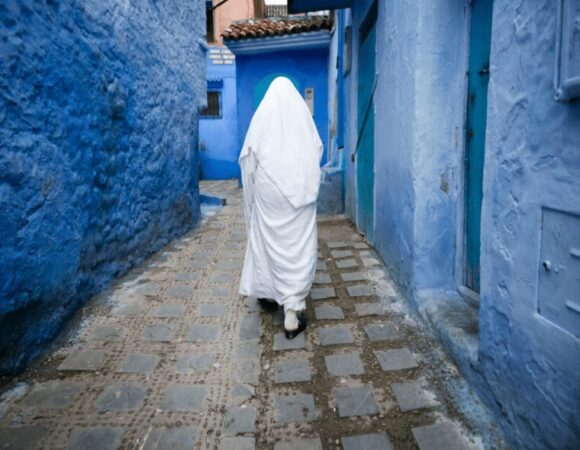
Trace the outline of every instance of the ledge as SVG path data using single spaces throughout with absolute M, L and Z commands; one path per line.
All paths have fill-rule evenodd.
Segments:
M 478 320 L 479 316 L 478 308 L 473 304 L 466 302 L 459 293 L 451 291 L 438 291 L 427 290 L 419 292 L 417 296 L 418 310 L 420 314 L 430 325 L 452 357 L 461 368 L 468 369 L 477 369 L 479 365 L 478 358 L 479 330 Z
M 292 50 L 322 49 L 329 47 L 331 39 L 330 31 L 321 31 L 317 32 L 303 33 L 289 35 L 257 38 L 251 38 L 240 40 L 225 40 L 224 43 L 235 55 L 248 55 L 279 51 Z

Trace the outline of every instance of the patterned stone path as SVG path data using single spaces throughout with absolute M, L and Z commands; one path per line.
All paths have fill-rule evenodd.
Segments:
M 448 449 L 495 447 L 487 422 L 481 435 L 481 408 L 430 335 L 411 312 L 382 267 L 377 256 L 343 218 L 326 218 L 319 221 L 319 268 L 308 303 L 308 330 L 291 342 L 282 333 L 282 315 L 261 312 L 254 299 L 241 299 L 236 292 L 246 245 L 240 191 L 233 182 L 204 183 L 205 192 L 226 197 L 228 203 L 198 228 L 170 245 L 79 311 L 73 325 L 44 360 L 10 383 L 0 402 L 0 449 L 238 449 Z

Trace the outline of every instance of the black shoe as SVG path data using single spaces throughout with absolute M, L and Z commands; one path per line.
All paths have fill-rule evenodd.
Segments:
M 264 310 L 268 312 L 276 312 L 279 308 L 279 306 L 277 302 L 264 298 L 258 298 L 258 302 L 263 310 Z
M 286 338 L 290 340 L 293 339 L 302 332 L 306 329 L 307 323 L 304 312 L 300 312 L 297 316 L 298 320 L 298 328 L 294 330 L 289 331 L 285 329 L 284 331 L 285 331 Z

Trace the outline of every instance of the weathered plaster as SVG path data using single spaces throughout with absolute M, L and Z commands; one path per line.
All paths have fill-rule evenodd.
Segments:
M 63 322 L 81 303 L 173 237 L 193 226 L 199 218 L 197 175 L 197 110 L 205 99 L 205 56 L 199 42 L 204 30 L 203 2 L 180 1 L 142 2 L 95 1 L 43 2 L 6 0 L 0 4 L 0 149 L 0 373 L 20 369 L 57 333 Z
M 538 274 L 541 269 L 539 257 L 542 231 L 541 214 L 542 206 L 580 214 L 580 106 L 577 101 L 562 103 L 554 101 L 554 90 L 557 2 L 546 0 L 519 1 L 495 0 L 494 8 L 492 51 L 482 220 L 483 240 L 481 250 L 480 360 L 486 380 L 493 392 L 497 406 L 511 426 L 513 442 L 529 448 L 578 448 L 580 441 L 580 339 L 548 321 L 538 313 Z M 570 298 L 578 298 L 579 292 L 570 292 Z
M 375 96 L 375 246 L 404 292 L 434 325 L 472 384 L 495 413 L 508 437 L 517 448 L 574 448 L 578 446 L 580 407 L 580 344 L 578 338 L 538 314 L 538 280 L 542 206 L 579 214 L 580 182 L 580 113 L 577 102 L 559 103 L 554 100 L 554 85 L 557 3 L 544 0 L 521 2 L 495 0 L 483 204 L 481 264 L 482 283 L 478 325 L 474 309 L 463 302 L 457 290 L 462 284 L 463 185 L 464 121 L 469 13 L 468 1 L 450 0 L 442 3 L 425 1 L 379 2 L 377 45 L 377 68 L 379 79 Z M 353 153 L 356 142 L 356 72 L 359 24 L 369 2 L 356 2 L 353 6 L 353 32 L 352 71 L 347 78 L 349 153 Z M 356 168 L 347 155 L 345 213 L 356 221 Z

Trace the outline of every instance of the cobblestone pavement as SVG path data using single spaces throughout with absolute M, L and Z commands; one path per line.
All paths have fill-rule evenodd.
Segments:
M 226 197 L 228 202 L 192 232 L 174 242 L 85 306 L 46 358 L 7 386 L 0 404 L 0 449 L 49 449 L 276 449 L 457 449 L 494 447 L 493 425 L 481 419 L 481 407 L 419 320 L 412 314 L 372 250 L 343 218 L 333 217 L 319 220 L 319 266 L 306 313 L 310 324 L 306 332 L 290 342 L 282 335 L 282 315 L 261 312 L 254 299 L 241 299 L 236 292 L 246 245 L 240 191 L 234 182 L 204 183 L 205 192 Z

